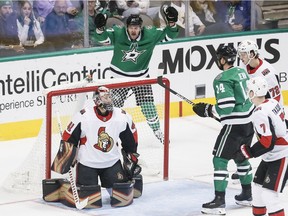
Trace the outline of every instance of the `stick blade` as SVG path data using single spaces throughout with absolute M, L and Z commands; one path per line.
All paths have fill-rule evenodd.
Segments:
M 76 202 L 75 204 L 76 208 L 80 210 L 86 207 L 88 203 L 88 196 L 86 199 L 80 202 Z

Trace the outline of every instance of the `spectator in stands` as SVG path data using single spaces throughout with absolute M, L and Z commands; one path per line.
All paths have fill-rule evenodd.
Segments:
M 56 0 L 54 6 L 53 11 L 48 14 L 45 21 L 44 26 L 44 34 L 47 41 L 51 42 L 54 46 L 56 50 L 63 50 L 70 49 L 76 47 L 83 46 L 83 39 L 81 31 L 78 27 L 73 17 L 70 17 L 67 11 L 68 6 L 66 0 Z
M 40 23 L 44 23 L 46 16 L 51 12 L 52 12 L 54 5 L 55 1 L 45 0 L 34 0 L 33 2 L 33 6 L 35 15 Z
M 124 18 L 123 13 L 124 9 L 118 7 L 116 0 L 98 0 L 98 5 L 97 3 L 96 9 L 98 13 L 104 13 L 108 15 L 108 17 L 113 17 L 118 18 L 122 20 Z
M 118 7 L 124 10 L 123 15 L 126 18 L 130 16 L 132 14 L 143 14 L 147 15 L 153 20 L 157 18 L 158 18 L 158 14 L 160 10 L 160 7 L 150 7 L 150 0 L 116 0 Z
M 97 14 L 96 7 L 96 0 L 88 0 L 88 13 L 89 37 L 89 43 L 90 47 L 91 47 L 97 46 L 98 42 L 94 39 L 93 35 L 95 31 L 96 27 L 94 21 L 95 18 Z M 76 17 L 75 17 L 78 27 L 82 33 L 84 38 L 84 15 L 82 9 Z
M 170 2 L 166 2 L 160 7 L 163 8 L 169 6 L 171 6 L 175 8 L 178 12 L 178 19 L 177 23 L 176 23 L 180 30 L 179 35 L 179 37 L 184 37 L 185 35 L 185 4 L 183 1 L 179 0 L 174 0 Z M 204 31 L 205 30 L 205 26 L 193 10 L 191 6 L 189 6 L 189 27 L 189 36 L 201 35 Z M 162 13 L 163 9 L 161 9 L 159 15 L 160 23 L 160 27 L 162 27 L 166 26 L 166 23 L 164 17 L 165 17 Z M 194 26 L 197 26 L 197 30 L 195 30 Z
M 35 47 L 41 44 L 43 44 L 44 40 L 44 35 L 41 29 L 39 21 L 36 20 L 34 15 L 32 11 L 32 5 L 30 1 L 28 0 L 24 0 L 26 1 L 19 1 L 19 7 L 20 11 L 17 21 L 18 35 L 20 42 L 21 45 L 26 46 L 31 46 Z
M 5 1 L 0 1 L 0 56 L 8 56 L 23 52 L 23 48 L 20 44 L 17 31 L 17 16 L 15 12 L 13 10 L 13 4 L 11 0 L 7 0 Z
M 232 0 L 230 1 L 224 0 L 220 0 L 216 2 L 216 9 L 219 16 L 219 19 L 223 22 L 228 24 L 232 30 L 234 32 L 249 31 L 250 29 L 251 15 L 251 1 Z
M 55 4 L 55 0 L 33 0 L 33 4 L 34 12 L 36 17 L 40 23 L 41 24 L 43 24 L 45 20 L 47 15 L 51 12 L 52 12 Z M 75 16 L 78 12 L 77 8 L 72 4 L 70 0 L 67 0 L 67 13 L 71 15 Z
M 233 32 L 230 26 L 220 20 L 217 13 L 215 5 L 215 1 L 211 0 L 194 0 L 189 2 L 193 10 L 200 19 L 201 21 L 205 26 L 205 30 L 202 35 L 218 34 L 230 32 Z

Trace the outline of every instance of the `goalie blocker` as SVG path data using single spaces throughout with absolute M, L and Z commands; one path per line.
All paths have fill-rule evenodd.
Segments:
M 42 181 L 43 195 L 43 199 L 47 202 L 60 202 L 66 206 L 71 207 L 76 207 L 74 202 L 73 195 L 70 182 L 66 179 L 60 178 L 54 179 L 45 179 Z M 114 183 L 112 190 L 111 200 L 110 203 L 112 207 L 122 207 L 127 206 L 133 203 L 133 198 L 139 198 L 142 194 L 143 186 L 143 182 L 142 175 L 139 174 L 130 181 L 126 183 Z M 77 187 L 77 191 L 79 195 L 79 199 L 82 201 L 88 198 L 88 202 L 85 208 L 102 208 L 102 202 L 101 189 L 100 185 L 92 185 L 86 186 L 82 185 Z

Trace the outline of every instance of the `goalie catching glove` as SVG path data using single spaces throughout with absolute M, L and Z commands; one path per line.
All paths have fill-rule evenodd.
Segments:
M 140 174 L 140 173 L 142 169 L 137 163 L 138 163 L 138 159 L 139 155 L 138 153 L 126 153 L 122 148 L 123 162 L 123 167 L 126 174 L 129 180 L 130 178 L 130 180 L 134 177 Z
M 209 117 L 213 118 L 214 116 L 212 112 L 213 105 L 211 104 L 200 102 L 202 103 L 197 103 L 192 107 L 194 112 L 199 116 L 202 117 Z
M 178 20 L 178 11 L 173 7 L 169 6 L 165 6 L 164 5 L 163 10 L 167 23 L 171 23 L 179 21 Z
M 96 28 L 101 30 L 105 27 L 107 20 L 108 16 L 105 14 L 100 13 L 98 14 L 97 14 L 94 20 L 94 25 L 95 23 Z

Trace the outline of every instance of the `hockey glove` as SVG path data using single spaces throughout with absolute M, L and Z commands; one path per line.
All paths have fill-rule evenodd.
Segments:
M 212 112 L 212 108 L 213 106 L 212 104 L 204 103 L 201 102 L 196 104 L 192 107 L 194 112 L 199 116 L 202 117 L 211 117 L 213 118 L 214 116 Z
M 247 159 L 254 157 L 252 155 L 251 148 L 248 146 L 244 144 L 242 146 L 241 144 L 240 150 L 236 152 L 234 159 L 236 162 L 241 163 Z
M 97 14 L 94 20 L 94 23 L 97 29 L 103 29 L 105 27 L 108 16 L 105 14 L 100 13 L 98 14 Z
M 163 11 L 167 21 L 167 23 L 176 22 L 178 21 L 178 12 L 174 7 L 168 6 L 164 6 L 163 9 Z
M 252 155 L 251 148 L 248 146 L 244 144 L 242 145 L 241 145 L 240 149 L 243 155 L 246 159 L 252 158 L 253 156 Z
M 141 174 L 140 173 L 142 169 L 137 163 L 138 163 L 138 159 L 139 155 L 138 153 L 127 153 L 123 150 L 122 149 L 123 159 L 123 165 L 124 171 L 125 171 L 128 178 L 128 179 L 132 180 L 131 179 L 139 174 Z

